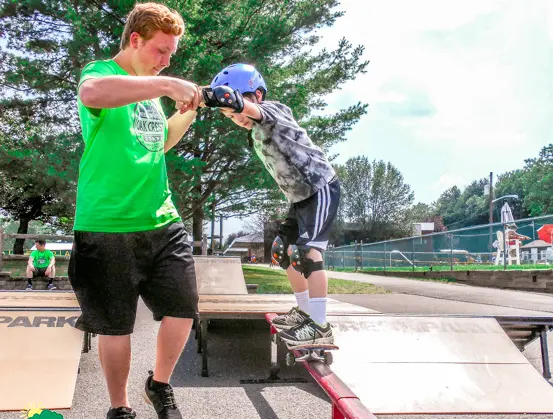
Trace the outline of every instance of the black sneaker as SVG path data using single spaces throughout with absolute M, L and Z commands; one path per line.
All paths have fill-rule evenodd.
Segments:
M 287 330 L 299 325 L 309 319 L 309 315 L 297 307 L 293 307 L 288 313 L 273 318 L 272 323 L 274 327 L 278 330 Z
M 149 375 L 146 381 L 145 388 L 145 399 L 147 403 L 153 406 L 157 413 L 159 419 L 182 419 L 182 416 L 176 404 L 173 390 L 170 384 L 165 384 L 152 388 L 153 380 L 153 371 L 149 371 Z
M 334 344 L 334 338 L 332 329 L 330 323 L 327 322 L 325 326 L 321 326 L 316 323 L 310 318 L 303 323 L 288 330 L 279 331 L 279 336 L 283 341 L 292 346 L 308 344 L 326 344 L 330 345 Z
M 116 408 L 110 408 L 110 409 L 107 414 L 107 419 L 134 419 L 136 418 L 136 414 L 131 408 L 123 407 L 120 407 Z

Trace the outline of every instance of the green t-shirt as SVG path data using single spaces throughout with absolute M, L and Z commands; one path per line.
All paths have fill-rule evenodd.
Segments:
M 32 251 L 30 257 L 34 258 L 33 259 L 33 263 L 34 267 L 39 268 L 47 268 L 54 257 L 53 253 L 50 250 L 46 249 L 42 252 L 41 252 L 37 250 Z
M 96 232 L 130 232 L 152 230 L 180 220 L 179 215 L 173 203 L 169 187 L 165 160 L 164 145 L 167 138 L 168 125 L 158 98 L 115 108 L 98 110 L 86 108 L 78 97 L 78 109 L 85 147 L 80 164 L 74 230 Z M 88 79 L 114 75 L 130 76 L 114 60 L 92 61 L 83 68 L 79 85 Z

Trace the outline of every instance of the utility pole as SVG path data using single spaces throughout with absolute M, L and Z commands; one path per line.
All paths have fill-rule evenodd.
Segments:
M 493 172 L 490 172 L 489 183 L 489 225 L 490 223 L 489 230 L 489 250 L 491 254 L 493 251 L 492 245 L 493 241 L 493 230 L 492 226 L 493 222 L 493 195 L 494 197 L 493 190 Z
M 212 209 L 211 220 L 211 255 L 215 254 L 214 253 L 215 247 L 214 237 L 215 231 L 215 201 L 213 201 L 211 211 Z
M 220 220 L 219 235 L 219 239 L 220 241 L 219 246 L 219 250 L 222 250 L 223 248 L 223 215 L 220 215 Z

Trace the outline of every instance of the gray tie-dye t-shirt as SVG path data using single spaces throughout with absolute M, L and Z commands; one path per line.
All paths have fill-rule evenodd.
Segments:
M 255 151 L 288 200 L 293 203 L 307 199 L 330 182 L 335 175 L 334 170 L 319 147 L 313 144 L 306 131 L 298 125 L 294 118 L 291 109 L 281 103 L 270 101 L 265 101 L 258 105 L 262 115 L 262 120 L 254 124 L 252 134 Z

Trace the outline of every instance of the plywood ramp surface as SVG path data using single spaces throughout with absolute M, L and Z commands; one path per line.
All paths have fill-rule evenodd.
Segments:
M 236 257 L 210 257 L 194 256 L 197 285 L 199 294 L 247 294 L 247 289 L 244 277 L 240 258 Z
M 553 413 L 553 389 L 512 343 L 495 319 L 477 318 L 357 316 L 345 317 L 330 316 L 329 321 L 334 325 L 335 342 L 341 349 L 333 352 L 334 360 L 331 368 L 353 391 L 370 411 L 377 414 L 472 413 Z
M 80 313 L 73 313 L 66 311 L 4 311 L 0 310 L 0 366 L 2 379 L 0 381 L 0 410 L 21 410 L 32 404 L 48 409 L 71 408 L 78 371 L 84 333 L 74 328 L 74 323 Z

